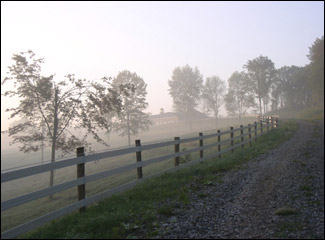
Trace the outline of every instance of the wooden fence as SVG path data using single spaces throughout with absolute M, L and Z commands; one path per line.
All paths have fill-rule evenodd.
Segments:
M 135 147 L 121 149 L 85 156 L 83 147 L 77 149 L 77 157 L 61 161 L 41 165 L 13 171 L 1 174 L 1 183 L 10 181 L 66 167 L 74 165 L 77 165 L 77 179 L 50 187 L 1 202 L 1 211 L 3 211 L 28 202 L 74 187 L 78 186 L 78 201 L 72 204 L 32 220 L 1 233 L 1 238 L 12 238 L 35 228 L 43 224 L 75 210 L 85 211 L 86 206 L 90 204 L 119 192 L 126 190 L 141 182 L 148 177 L 143 177 L 142 171 L 142 167 L 169 159 L 174 159 L 174 164 L 175 168 L 165 170 L 159 173 L 176 170 L 182 167 L 188 166 L 205 160 L 219 156 L 229 151 L 233 152 L 235 148 L 242 147 L 248 143 L 251 147 L 253 139 L 257 142 L 257 137 L 263 134 L 263 129 L 267 131 L 271 128 L 278 127 L 278 118 L 270 117 L 263 117 L 258 123 L 256 122 L 245 127 L 241 124 L 240 128 L 234 129 L 230 126 L 230 130 L 222 132 L 219 129 L 217 133 L 204 136 L 200 132 L 198 137 L 187 138 L 183 139 L 176 137 L 171 141 L 142 145 L 140 140 L 135 141 Z M 86 198 L 85 193 L 85 184 L 89 182 L 131 170 L 137 168 L 138 180 L 132 181 L 128 183 L 103 192 L 91 197 Z M 123 155 L 136 152 L 136 162 L 134 163 L 87 176 L 85 174 L 85 163 L 107 158 Z M 142 160 L 141 151 L 174 145 L 174 153 L 143 161 Z M 180 157 L 195 152 L 200 152 L 200 159 L 193 160 L 185 164 L 180 165 Z M 198 147 L 186 151 L 180 152 L 180 144 L 194 141 L 198 141 Z M 218 151 L 208 156 L 204 156 L 204 149 L 210 148 L 218 145 Z M 204 146 L 204 139 L 217 138 L 217 142 Z M 220 142 L 221 136 L 229 134 L 230 138 Z M 221 146 L 230 144 L 230 147 L 221 150 Z M 240 132 L 240 136 L 234 137 L 234 132 Z M 240 143 L 234 144 L 236 139 L 240 139 Z M 244 140 L 245 135 L 249 138 Z M 245 134 L 243 130 L 247 130 Z

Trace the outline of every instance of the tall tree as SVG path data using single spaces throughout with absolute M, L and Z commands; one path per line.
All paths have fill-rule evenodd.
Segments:
M 252 91 L 250 91 L 250 84 L 249 80 L 247 76 L 244 72 L 239 72 L 235 71 L 228 80 L 228 92 L 225 97 L 225 105 L 228 112 L 232 115 L 237 115 L 239 119 L 240 124 L 241 123 L 241 119 L 242 117 L 246 112 L 248 108 L 253 107 L 255 106 L 254 97 L 252 93 Z
M 198 68 L 193 69 L 188 65 L 183 67 L 179 67 L 175 68 L 173 72 L 172 79 L 168 81 L 169 87 L 169 94 L 172 96 L 175 110 L 179 113 L 186 113 L 190 128 L 192 128 L 192 116 L 196 107 L 198 106 L 201 97 L 201 93 L 203 86 L 203 78 L 198 69 Z
M 6 91 L 3 96 L 20 97 L 20 104 L 16 107 L 5 110 L 11 112 L 10 118 L 19 117 L 25 120 L 9 128 L 8 132 L 9 136 L 13 136 L 13 143 L 21 143 L 19 150 L 24 152 L 37 151 L 45 144 L 51 148 L 51 162 L 55 162 L 56 151 L 60 150 L 64 153 L 73 152 L 77 146 L 88 146 L 87 139 L 89 133 L 96 141 L 106 144 L 97 133 L 98 129 L 110 129 L 110 124 L 103 115 L 112 111 L 119 111 L 121 107 L 120 93 L 112 89 L 109 85 L 108 78 L 101 79 L 107 86 L 97 83 L 92 83 L 86 80 L 75 79 L 74 75 L 68 74 L 63 81 L 56 83 L 51 75 L 47 77 L 41 75 L 41 64 L 45 61 L 41 58 L 36 58 L 33 52 L 30 50 L 13 55 L 14 64 L 9 67 L 8 77 L 3 80 L 2 85 L 8 81 L 14 81 L 14 90 Z M 80 138 L 68 131 L 68 128 L 81 129 L 87 129 L 87 134 Z M 54 185 L 54 171 L 51 171 L 50 180 L 50 186 Z M 39 130 L 42 123 L 46 126 L 44 134 Z
M 292 66 L 290 67 L 284 66 L 277 71 L 277 75 L 275 84 L 274 84 L 277 88 L 281 89 L 281 95 L 283 95 L 284 103 L 285 107 L 296 109 L 299 108 L 303 108 L 309 105 L 311 101 L 311 93 L 308 87 L 306 79 L 308 78 L 308 67 L 302 67 Z
M 120 136 L 128 135 L 128 145 L 131 146 L 131 142 L 130 139 L 131 135 L 136 135 L 140 130 L 144 131 L 149 129 L 151 122 L 149 119 L 149 115 L 143 112 L 147 108 L 148 104 L 146 101 L 146 97 L 147 93 L 146 89 L 147 85 L 142 78 L 135 73 L 131 73 L 130 71 L 124 70 L 118 74 L 116 78 L 114 78 L 112 85 L 117 91 L 121 86 L 128 85 L 132 85 L 132 89 L 129 90 L 127 95 L 125 95 L 121 98 L 122 102 L 122 110 L 117 116 L 115 124 L 115 129 L 120 132 Z
M 271 87 L 271 100 L 272 104 L 271 107 L 272 111 L 280 109 L 284 107 L 285 94 L 284 89 L 284 79 L 283 81 L 284 73 L 284 69 L 285 67 L 280 68 L 282 69 L 277 69 L 275 73 L 274 81 Z
M 219 110 L 223 103 L 223 98 L 226 90 L 226 86 L 225 82 L 218 77 L 217 76 L 207 77 L 205 84 L 203 88 L 202 96 L 206 101 L 206 106 L 208 111 L 212 111 L 216 119 L 216 128 L 218 128 L 218 122 Z
M 262 115 L 262 102 L 263 98 L 267 102 L 269 90 L 274 80 L 275 71 L 274 64 L 270 59 L 261 55 L 257 58 L 248 61 L 244 66 L 247 70 L 247 72 L 249 79 L 251 83 L 251 88 L 256 95 L 258 99 L 259 103 L 260 115 Z
M 313 104 L 317 106 L 324 107 L 324 37 L 323 35 L 321 39 L 317 38 L 316 39 L 313 45 L 309 48 L 310 52 L 308 56 L 309 60 L 311 61 L 310 66 L 309 82 L 309 86 L 312 91 L 312 94 Z

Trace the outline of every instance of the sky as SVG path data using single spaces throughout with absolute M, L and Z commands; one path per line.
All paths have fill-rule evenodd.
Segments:
M 182 2 L 114 2 L 108 1 L 74 2 L 25 2 L 1 1 L 1 82 L 5 78 L 8 67 L 13 64 L 11 58 L 14 54 L 31 49 L 38 58 L 44 58 L 45 62 L 42 66 L 42 74 L 47 76 L 55 73 L 55 81 L 62 81 L 67 74 L 75 74 L 76 78 L 98 80 L 104 76 L 115 77 L 120 71 L 127 70 L 137 73 L 147 84 L 147 100 L 149 104 L 147 111 L 157 115 L 161 107 L 166 111 L 173 111 L 172 100 L 168 92 L 168 83 L 175 67 L 188 65 L 199 69 L 204 78 L 216 75 L 226 82 L 234 71 L 242 71 L 245 63 L 261 55 L 266 56 L 274 62 L 276 68 L 293 65 L 302 66 L 309 64 L 309 49 L 316 39 L 324 35 L 324 1 L 288 2 Z M 20 100 L 1 96 L 1 130 L 7 130 L 9 122 L 6 108 L 18 105 Z M 5 83 L 1 88 L 1 93 L 13 87 L 11 83 Z

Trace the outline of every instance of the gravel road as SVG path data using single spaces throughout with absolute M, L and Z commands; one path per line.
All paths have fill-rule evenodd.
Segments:
M 208 184 L 202 184 L 198 186 L 189 186 L 200 190 L 190 192 L 190 203 L 186 205 L 180 205 L 174 216 L 168 217 L 160 216 L 158 224 L 156 238 L 281 238 L 319 238 L 324 239 L 324 121 L 313 123 L 305 121 L 299 121 L 299 128 L 296 134 L 288 141 L 247 163 L 242 168 L 224 173 L 220 173 L 221 180 Z M 282 208 L 291 212 L 287 215 L 279 215 L 275 212 Z

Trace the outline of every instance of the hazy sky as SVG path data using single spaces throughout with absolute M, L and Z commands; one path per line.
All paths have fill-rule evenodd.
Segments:
M 39 57 L 45 58 L 43 75 L 56 74 L 56 80 L 62 80 L 65 74 L 74 73 L 77 78 L 98 79 L 104 76 L 115 77 L 121 70 L 129 70 L 141 76 L 148 85 L 147 89 L 148 93 L 147 98 L 149 105 L 148 112 L 158 114 L 161 107 L 168 111 L 172 111 L 172 99 L 168 93 L 168 81 L 171 77 L 174 68 L 188 64 L 192 67 L 197 66 L 205 78 L 216 74 L 226 81 L 234 71 L 241 71 L 244 64 L 260 55 L 267 56 L 274 62 L 276 69 L 285 65 L 303 66 L 310 62 L 306 56 L 315 39 L 324 35 L 324 2 L 192 2 L 32 2 L 11 2 L 1 1 L 1 81 L 4 79 L 7 67 L 13 63 L 11 59 L 13 54 L 30 49 Z M 6 130 L 8 126 L 8 114 L 4 113 L 5 108 L 13 106 L 19 102 L 1 96 L 1 130 Z M 6 84 L 2 86 L 2 92 L 10 86 Z

